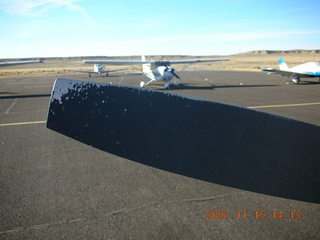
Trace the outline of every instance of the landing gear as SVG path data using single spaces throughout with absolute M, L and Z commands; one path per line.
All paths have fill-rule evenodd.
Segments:
M 165 82 L 164 86 L 166 90 L 167 89 L 170 89 L 170 83 L 169 82 Z
M 143 81 L 140 82 L 140 87 L 144 88 L 143 87 L 145 86 L 145 82 Z
M 146 83 L 143 81 L 140 82 L 140 87 L 142 87 L 142 88 L 146 86 L 155 81 L 155 79 L 153 79 L 151 80 Z
M 181 83 L 179 79 L 176 79 L 173 83 L 175 86 L 179 86 Z
M 296 77 L 292 79 L 293 82 L 297 84 L 299 84 L 301 80 L 300 79 L 299 77 Z

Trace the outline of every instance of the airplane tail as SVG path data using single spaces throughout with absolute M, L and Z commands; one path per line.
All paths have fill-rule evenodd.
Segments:
M 286 64 L 284 60 L 285 59 L 279 58 L 279 64 L 280 62 L 279 69 L 282 70 L 287 70 L 288 68 L 287 64 Z

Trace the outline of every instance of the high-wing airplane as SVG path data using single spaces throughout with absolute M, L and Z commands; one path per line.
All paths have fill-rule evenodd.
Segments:
M 133 65 L 142 64 L 143 75 L 144 75 L 150 79 L 146 84 L 143 80 L 140 83 L 140 87 L 146 86 L 155 81 L 165 81 L 164 87 L 169 89 L 170 85 L 170 81 L 174 78 L 176 78 L 175 85 L 180 85 L 179 76 L 175 73 L 175 69 L 170 64 L 182 64 L 207 62 L 226 61 L 231 60 L 227 58 L 215 59 L 202 59 L 180 60 L 156 61 L 146 61 L 143 55 L 141 61 L 129 60 L 83 60 L 84 63 L 104 64 L 113 65 Z
M 106 73 L 106 76 L 108 76 L 109 72 L 113 72 L 123 70 L 125 69 L 114 69 L 106 70 L 104 69 L 104 65 L 100 64 L 94 64 L 94 68 L 93 71 L 79 70 L 74 71 L 72 72 L 77 72 L 88 73 L 90 78 L 91 76 L 91 74 L 99 74 L 101 76 L 102 73 Z
M 280 64 L 279 69 L 271 68 L 266 68 L 262 70 L 265 71 L 272 73 L 272 72 L 280 74 L 284 76 L 292 77 L 292 80 L 294 83 L 298 83 L 302 80 L 299 78 L 310 78 L 319 77 L 319 82 L 320 80 L 320 63 L 318 62 L 308 62 L 291 68 L 290 69 L 282 58 L 280 58 L 279 61 Z
M 0 62 L 0 67 L 3 66 L 15 65 L 26 64 L 38 63 L 42 63 L 45 61 L 39 60 L 29 60 L 25 61 L 20 61 L 4 62 Z

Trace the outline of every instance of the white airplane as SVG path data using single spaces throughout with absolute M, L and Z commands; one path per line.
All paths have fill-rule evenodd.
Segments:
M 0 62 L 0 67 L 3 66 L 15 65 L 26 64 L 38 63 L 42 63 L 45 61 L 39 60 L 29 60 L 25 61 L 20 61 L 4 62 Z
M 123 70 L 125 69 L 118 69 L 104 70 L 104 65 L 98 64 L 94 64 L 94 68 L 93 71 L 79 70 L 78 70 L 72 72 L 77 72 L 88 73 L 90 78 L 91 76 L 91 74 L 99 74 L 101 76 L 102 73 L 106 73 L 106 76 L 108 76 L 109 72 L 113 72 Z
M 295 83 L 298 83 L 302 80 L 299 78 L 310 78 L 319 77 L 319 82 L 320 80 L 320 63 L 318 62 L 308 62 L 291 68 L 290 69 L 282 58 L 280 58 L 279 61 L 280 64 L 279 69 L 270 68 L 266 68 L 262 70 L 270 72 L 269 75 L 273 72 L 286 76 L 292 77 L 292 81 Z
M 170 85 L 170 81 L 175 77 L 176 78 L 175 85 L 180 85 L 179 76 L 175 73 L 175 69 L 170 64 L 176 64 L 199 63 L 204 62 L 227 61 L 231 60 L 227 58 L 217 59 L 202 59 L 180 60 L 156 61 L 146 61 L 143 55 L 141 61 L 119 60 L 83 60 L 84 63 L 104 64 L 113 65 L 131 65 L 142 64 L 143 74 L 151 80 L 146 83 L 144 81 L 140 82 L 140 87 L 146 86 L 155 81 L 165 81 L 164 87 L 169 89 Z

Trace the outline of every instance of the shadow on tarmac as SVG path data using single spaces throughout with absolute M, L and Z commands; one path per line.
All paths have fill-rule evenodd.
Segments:
M 214 183 L 270 195 L 292 199 L 320 203 L 320 197 L 320 144 L 319 140 L 320 132 L 320 127 L 267 113 L 260 112 L 240 107 L 215 102 L 207 100 L 202 100 L 146 89 L 63 79 L 57 79 L 48 115 L 47 127 L 91 146 L 133 161 L 178 174 Z
M 52 95 L 50 94 L 12 94 L 11 92 L 9 96 L 9 94 L 1 95 L 2 94 L 4 93 L 0 93 L 0 98 L 0 99 L 4 99 L 21 98 L 32 98 L 45 97 L 49 97 Z
M 313 85 L 320 84 L 320 82 L 306 81 L 301 81 L 298 85 Z M 293 84 L 297 85 L 296 83 L 290 82 Z
M 269 87 L 275 87 L 280 85 L 233 85 L 217 86 L 213 84 L 204 85 L 196 84 L 181 84 L 177 86 L 171 84 L 169 89 L 165 89 L 164 86 L 160 85 L 150 85 L 149 88 L 155 90 L 177 90 L 181 89 L 183 90 L 187 89 L 196 90 L 212 90 L 216 88 L 246 88 Z

